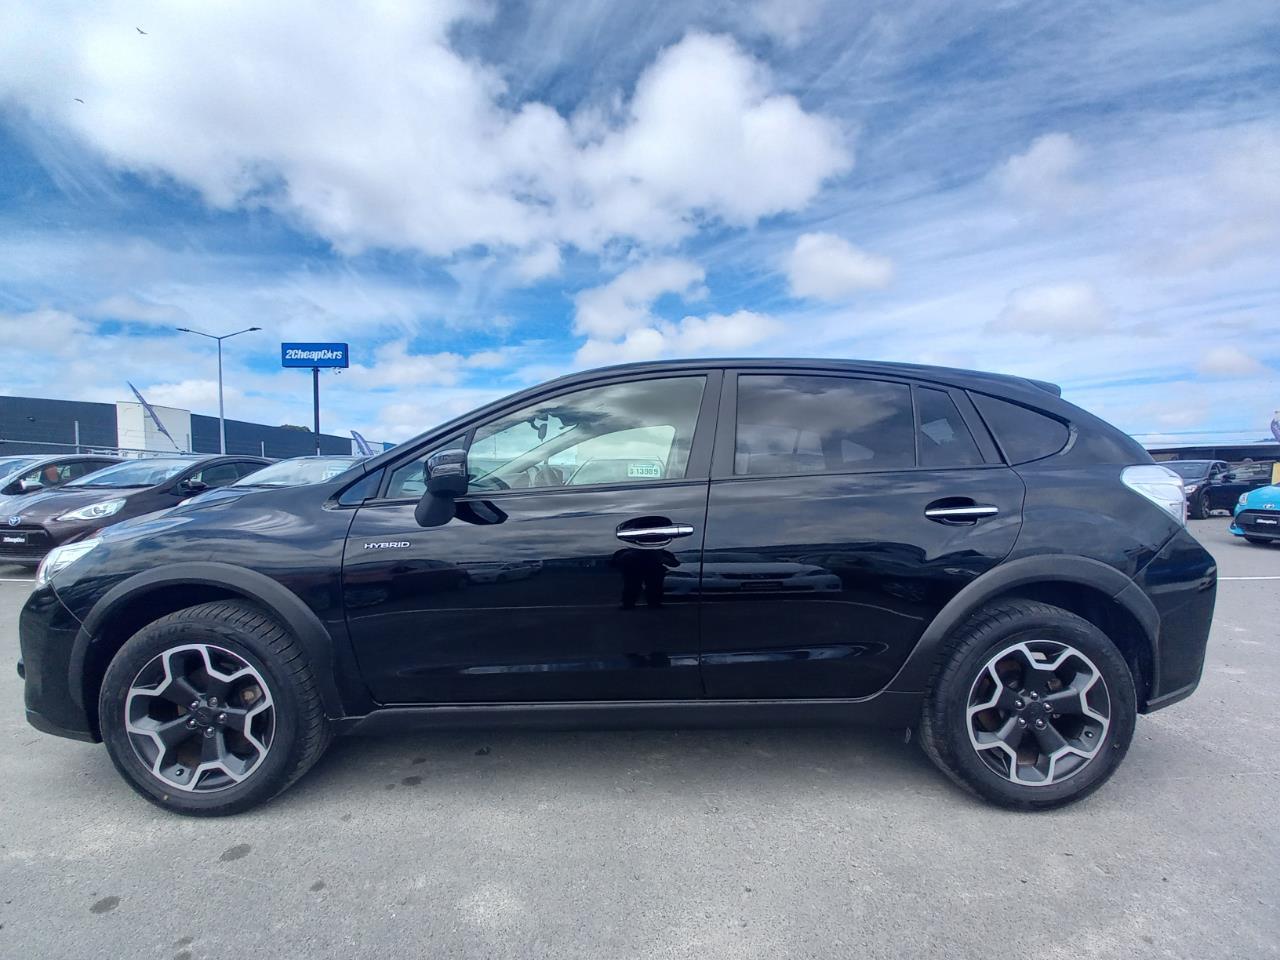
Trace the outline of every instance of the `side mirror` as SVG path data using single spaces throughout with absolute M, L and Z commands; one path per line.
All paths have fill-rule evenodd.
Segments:
M 1220 480 L 1226 482 L 1235 482 L 1238 478 L 1235 472 L 1227 472 L 1222 474 Z
M 180 483 L 178 493 L 192 494 L 202 492 L 208 489 L 208 485 L 203 481 L 195 478 L 189 478 Z
M 426 491 L 415 508 L 415 520 L 420 526 L 431 527 L 443 525 L 455 516 L 455 498 L 466 493 L 468 482 L 467 453 L 462 449 L 448 449 L 434 454 L 427 458 L 423 471 Z
M 19 490 L 11 491 L 6 487 L 6 492 L 16 492 L 27 493 L 45 489 L 47 488 L 37 480 L 21 480 L 17 485 Z

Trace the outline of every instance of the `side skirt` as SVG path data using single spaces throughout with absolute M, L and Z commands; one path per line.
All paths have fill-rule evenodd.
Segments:
M 510 728 L 553 729 L 711 728 L 847 725 L 915 726 L 922 703 L 922 693 L 887 691 L 865 699 L 767 700 L 675 700 L 653 701 L 442 704 L 382 707 L 364 716 L 333 721 L 336 734 L 376 734 L 406 730 Z

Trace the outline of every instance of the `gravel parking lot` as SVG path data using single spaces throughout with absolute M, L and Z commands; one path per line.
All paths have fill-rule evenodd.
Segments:
M 25 725 L 15 625 L 31 574 L 0 565 L 0 952 L 13 958 L 295 956 L 322 957 L 813 957 L 1260 957 L 1280 955 L 1280 779 L 1274 759 L 1280 738 L 1280 547 L 1254 547 L 1230 537 L 1220 515 L 1191 525 L 1218 560 L 1223 578 L 1204 680 L 1191 700 L 1141 720 L 1129 758 L 1109 785 L 1080 805 L 1047 815 L 1011 814 L 983 805 L 952 786 L 899 731 L 821 730 L 436 734 L 337 741 L 317 769 L 281 798 L 261 810 L 223 821 L 168 816 L 142 801 L 117 777 L 103 748 L 48 737 Z

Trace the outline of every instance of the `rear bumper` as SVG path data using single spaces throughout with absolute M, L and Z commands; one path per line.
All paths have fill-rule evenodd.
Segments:
M 70 685 L 72 650 L 81 625 L 59 600 L 52 588 L 47 585 L 34 590 L 20 614 L 19 627 L 21 673 L 24 678 L 24 698 L 28 721 L 38 729 L 48 733 L 79 740 L 96 741 L 98 737 L 77 695 L 73 695 Z
M 1217 569 L 1213 558 L 1187 530 L 1179 530 L 1135 579 L 1133 589 L 1141 590 L 1155 607 L 1159 617 L 1158 637 L 1154 645 L 1151 682 L 1143 712 L 1152 712 L 1190 696 L 1199 683 L 1205 658 L 1216 597 Z

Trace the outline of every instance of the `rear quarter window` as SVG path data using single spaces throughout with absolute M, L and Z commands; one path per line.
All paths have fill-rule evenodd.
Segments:
M 1069 439 L 1069 429 L 1067 425 L 1053 417 L 1012 402 L 974 393 L 970 397 L 1011 465 L 1044 458 L 1061 451 Z

